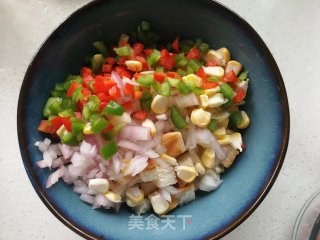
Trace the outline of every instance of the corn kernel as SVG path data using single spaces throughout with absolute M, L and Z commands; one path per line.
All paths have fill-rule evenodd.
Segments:
M 215 164 L 215 153 L 211 150 L 213 149 L 206 148 L 201 157 L 201 161 L 203 165 L 207 168 L 213 168 Z
M 242 119 L 242 120 L 238 125 L 237 123 L 237 128 L 242 129 L 247 128 L 249 126 L 250 122 L 250 120 L 246 112 L 245 111 L 241 111 Z
M 199 127 L 205 127 L 210 123 L 211 117 L 211 113 L 206 111 L 201 108 L 197 109 L 195 109 L 192 111 L 190 119 L 193 124 Z
M 240 72 L 242 68 L 242 64 L 237 61 L 233 60 L 232 60 L 228 62 L 226 68 L 225 72 L 227 73 L 231 71 L 234 71 L 237 76 Z
M 103 195 L 105 196 L 105 197 L 112 202 L 116 203 L 121 202 L 121 196 L 111 191 L 109 191 Z
M 160 155 L 160 158 L 163 160 L 167 162 L 171 165 L 177 165 L 177 159 L 168 155 L 164 153 Z
M 156 132 L 156 128 L 154 123 L 150 119 L 146 119 L 146 120 L 142 122 L 142 126 L 150 128 L 150 133 L 152 137 L 155 136 Z
M 226 48 L 225 47 L 218 49 L 217 52 L 220 53 L 223 57 L 226 63 L 228 63 L 230 60 L 230 51 Z
M 153 99 L 151 105 L 151 110 L 157 114 L 161 114 L 165 113 L 168 109 L 169 103 L 169 98 L 164 96 L 158 95 L 156 95 Z
M 216 129 L 213 133 L 214 136 L 219 139 L 223 139 L 226 135 L 226 128 L 224 127 L 220 127 Z
M 182 165 L 183 166 L 176 166 L 175 169 L 177 173 L 178 178 L 179 178 L 185 182 L 188 183 L 192 182 L 198 174 L 195 168 L 190 166 L 186 166 Z
M 142 69 L 142 63 L 140 61 L 132 60 L 127 60 L 126 59 L 125 64 L 129 70 L 136 72 L 140 72 Z
M 92 134 L 94 133 L 91 131 L 91 127 L 90 123 L 88 123 L 84 126 L 83 133 L 87 135 Z

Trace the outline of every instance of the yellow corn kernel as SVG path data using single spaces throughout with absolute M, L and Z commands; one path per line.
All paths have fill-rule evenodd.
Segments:
M 223 57 L 226 63 L 228 63 L 230 60 L 230 51 L 226 48 L 225 47 L 218 49 L 217 52 L 220 53 Z
M 209 61 L 213 61 L 217 63 L 218 63 L 219 66 L 225 66 L 226 64 L 226 62 L 223 56 L 223 55 L 218 52 L 214 50 L 209 50 L 207 54 L 207 60 Z
M 205 109 L 208 105 L 208 99 L 209 101 L 208 95 L 201 95 L 199 96 L 200 102 L 200 107 L 204 108 Z
M 225 119 L 219 123 L 219 126 L 227 128 L 229 123 L 229 119 L 227 118 Z
M 160 155 L 160 158 L 165 161 L 169 163 L 171 165 L 177 165 L 177 159 L 168 155 L 169 154 L 166 154 L 164 153 Z
M 216 138 L 221 139 L 223 139 L 226 135 L 226 128 L 224 127 L 220 127 L 218 128 L 215 130 L 214 130 L 213 134 Z
M 242 64 L 237 61 L 233 60 L 232 60 L 230 61 L 229 61 L 226 67 L 226 68 L 225 72 L 227 73 L 231 71 L 234 71 L 237 76 L 240 72 L 242 68 Z
M 249 117 L 245 111 L 241 111 L 242 119 L 240 123 L 238 125 L 237 123 L 237 128 L 242 129 L 247 128 L 249 126 L 250 122 L 250 121 Z
M 182 166 L 176 166 L 175 169 L 177 173 L 178 178 L 182 180 L 187 183 L 189 183 L 193 181 L 198 175 L 198 174 L 195 168 L 190 166 L 180 165 Z
M 198 162 L 195 164 L 195 168 L 199 175 L 204 175 L 205 173 L 205 169 L 204 165 L 200 162 Z
M 199 127 L 205 127 L 210 123 L 211 117 L 211 113 L 206 111 L 201 108 L 197 109 L 195 109 L 192 111 L 190 119 L 193 124 Z
M 94 133 L 91 131 L 91 127 L 90 123 L 89 123 L 85 125 L 83 131 L 83 133 L 87 135 L 92 134 Z
M 204 94 L 210 97 L 211 96 L 219 92 L 220 92 L 220 88 L 218 85 L 217 87 L 209 89 L 206 89 L 204 92 Z
M 182 80 L 186 82 L 191 82 L 193 83 L 195 87 L 200 87 L 202 84 L 202 79 L 196 75 L 194 74 L 189 74 L 189 75 L 182 77 Z
M 140 61 L 132 60 L 127 60 L 126 59 L 125 64 L 129 70 L 136 72 L 140 72 L 142 69 L 142 63 Z
M 234 133 L 228 136 L 230 136 L 230 143 L 234 149 L 238 149 L 241 153 L 242 151 L 242 137 L 240 133 L 236 132 Z
M 66 129 L 64 125 L 59 126 L 61 127 L 56 131 L 56 133 L 60 138 L 62 136 Z
M 157 114 L 161 114 L 165 113 L 168 109 L 169 103 L 169 98 L 164 96 L 158 95 L 156 95 L 153 99 L 151 105 L 151 110 Z
M 212 149 L 206 148 L 208 149 L 205 149 L 201 157 L 201 161 L 203 165 L 207 168 L 213 168 L 215 164 L 215 154 Z
M 222 145 L 226 145 L 231 143 L 231 139 L 230 135 L 227 135 L 223 138 L 218 140 L 219 144 Z
M 216 78 L 218 80 L 223 80 L 224 76 L 224 69 L 222 67 L 218 66 L 210 66 L 208 67 L 203 67 L 205 73 L 210 77 Z
M 137 204 L 136 205 L 141 203 L 144 198 L 144 194 L 143 190 L 142 190 L 137 187 L 130 187 L 132 188 L 128 188 L 126 192 L 126 200 L 130 200 L 133 204 Z
M 103 195 L 105 196 L 105 197 L 112 202 L 116 203 L 121 202 L 121 197 L 120 195 L 115 193 L 111 191 L 109 191 Z

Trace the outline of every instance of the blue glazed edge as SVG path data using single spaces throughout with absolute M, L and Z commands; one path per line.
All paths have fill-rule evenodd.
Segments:
M 268 177 L 268 180 L 263 189 L 258 195 L 253 204 L 248 202 L 247 210 L 242 214 L 229 226 L 220 230 L 219 232 L 215 234 L 214 239 L 219 238 L 231 231 L 247 218 L 261 202 L 270 189 L 278 174 L 281 168 L 287 148 L 289 136 L 289 128 L 290 124 L 288 103 L 283 81 L 279 70 L 272 55 L 263 41 L 248 23 L 239 16 L 219 3 L 210 1 L 204 0 L 208 4 L 212 4 L 221 8 L 225 8 L 224 10 L 236 16 L 243 27 L 247 30 L 268 56 L 268 60 L 273 67 L 273 72 L 277 77 L 281 95 L 283 112 L 282 113 L 283 117 L 282 128 L 283 135 L 277 154 L 279 160 L 272 171 L 272 175 Z M 71 219 L 65 216 L 65 213 L 60 214 L 60 210 L 53 206 L 50 200 L 45 192 L 41 191 L 42 188 L 33 171 L 30 171 L 32 168 L 30 160 L 28 156 L 26 140 L 22 133 L 23 115 L 22 111 L 23 107 L 23 103 L 22 99 L 24 98 L 28 75 L 31 75 L 34 67 L 30 64 L 21 88 L 18 105 L 18 131 L 19 143 L 24 165 L 26 169 L 28 176 L 38 195 L 53 214 L 70 228 L 82 236 L 88 239 L 100 239 L 99 235 L 95 237 L 92 233 L 88 232 L 75 224 Z M 97 3 L 102 5 L 103 1 L 95 1 L 86 5 L 75 12 L 56 29 L 48 38 L 43 45 L 43 48 L 50 40 L 54 39 L 65 23 L 72 17 L 86 10 L 90 7 L 95 7 Z M 210 233 L 206 234 L 201 237 L 208 238 L 212 237 Z M 38 53 L 31 62 L 34 63 L 37 59 Z

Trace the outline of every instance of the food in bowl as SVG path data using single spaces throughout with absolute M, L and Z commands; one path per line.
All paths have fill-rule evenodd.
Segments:
M 43 153 L 43 160 L 38 162 L 38 167 L 58 169 L 49 176 L 46 187 L 50 187 L 61 178 L 67 183 L 74 185 L 74 191 L 80 194 L 80 198 L 94 207 L 114 208 L 117 212 L 123 201 L 137 213 L 144 213 L 152 209 L 161 216 L 180 205 L 194 201 L 196 190 L 211 192 L 221 184 L 220 174 L 233 163 L 237 155 L 245 149 L 240 130 L 249 127 L 250 120 L 247 113 L 239 108 L 244 104 L 249 81 L 247 69 L 243 71 L 241 63 L 230 59 L 230 51 L 225 47 L 213 50 L 199 38 L 192 40 L 182 40 L 178 37 L 171 43 L 164 46 L 157 44 L 158 36 L 150 30 L 150 23 L 142 21 L 132 35 L 122 34 L 117 44 L 109 49 L 100 41 L 92 43 L 99 52 L 90 59 L 91 67 L 82 67 L 80 75 L 70 75 L 66 81 L 56 85 L 43 109 L 43 115 L 46 119 L 41 121 L 38 130 L 52 136 L 36 144 Z M 51 139 L 57 139 L 59 143 L 51 143 Z

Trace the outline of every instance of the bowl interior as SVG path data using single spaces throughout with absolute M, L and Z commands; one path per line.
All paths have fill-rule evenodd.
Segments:
M 209 1 L 183 1 L 161 0 L 153 1 L 141 0 L 131 1 L 97 1 L 76 12 L 57 29 L 42 46 L 28 69 L 21 91 L 18 110 L 18 128 L 20 147 L 27 172 L 38 194 L 53 213 L 74 230 L 85 236 L 112 239 L 123 239 L 129 235 L 131 239 L 192 239 L 211 236 L 217 237 L 231 230 L 247 217 L 259 203 L 272 184 L 281 166 L 287 146 L 289 124 L 287 100 L 280 73 L 270 53 L 260 38 L 249 25 L 229 10 L 217 3 Z M 35 162 L 43 158 L 33 143 L 44 138 L 36 129 L 42 117 L 42 109 L 55 83 L 64 81 L 68 74 L 78 74 L 86 56 L 92 54 L 91 43 L 97 39 L 115 43 L 121 32 L 130 32 L 142 19 L 149 20 L 154 30 L 158 32 L 164 42 L 170 41 L 179 35 L 183 38 L 191 38 L 200 37 L 211 44 L 212 49 L 224 46 L 231 50 L 232 57 L 240 61 L 250 72 L 250 85 L 245 109 L 251 118 L 251 125 L 244 133 L 243 137 L 247 147 L 232 167 L 222 176 L 223 184 L 214 192 L 207 194 L 199 194 L 194 202 L 173 211 L 170 215 L 174 229 L 165 225 L 165 218 L 158 222 L 158 227 L 163 229 L 147 229 L 149 213 L 142 217 L 143 230 L 135 228 L 129 229 L 132 223 L 131 210 L 122 207 L 119 214 L 100 210 L 92 210 L 90 206 L 81 201 L 76 193 L 72 192 L 72 187 L 60 182 L 49 189 L 45 189 L 45 184 L 50 171 L 38 169 Z

